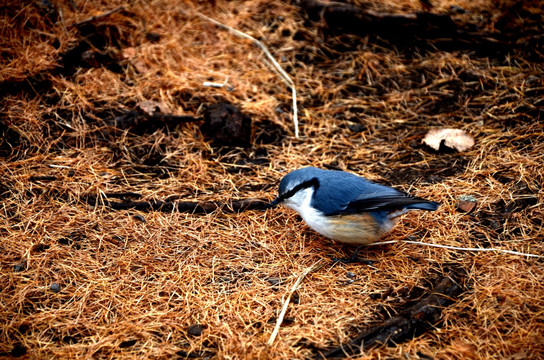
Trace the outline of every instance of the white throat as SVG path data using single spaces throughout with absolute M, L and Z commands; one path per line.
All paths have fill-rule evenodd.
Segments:
M 284 205 L 294 210 L 300 214 L 304 219 L 307 212 L 316 211 L 310 205 L 311 201 L 314 191 L 314 187 L 308 187 L 297 192 L 292 196 L 284 201 Z
M 311 206 L 311 202 L 314 191 L 315 191 L 313 187 L 309 187 L 301 190 L 291 197 L 284 201 L 284 205 L 296 211 L 300 215 L 307 225 L 319 233 L 327 237 L 332 237 L 329 231 L 329 219 L 320 211 Z

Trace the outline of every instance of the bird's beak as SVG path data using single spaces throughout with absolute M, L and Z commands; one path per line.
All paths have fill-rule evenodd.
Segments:
M 282 202 L 282 199 L 279 197 L 277 198 L 268 204 L 267 203 L 267 208 L 272 208 L 277 206 L 278 205 Z

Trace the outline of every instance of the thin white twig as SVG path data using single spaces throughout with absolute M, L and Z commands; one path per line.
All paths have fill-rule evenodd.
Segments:
M 293 120 L 295 133 L 295 137 L 298 138 L 299 136 L 298 116 L 297 105 L 297 98 L 295 85 L 293 81 L 289 75 L 283 70 L 281 66 L 276 60 L 264 44 L 260 41 L 251 36 L 229 26 L 222 23 L 199 12 L 194 12 L 199 16 L 209 21 L 222 28 L 232 32 L 238 36 L 249 40 L 259 47 L 264 53 L 270 62 L 271 62 L 272 66 L 283 80 L 285 81 L 292 91 L 293 103 Z
M 275 327 L 267 343 L 268 345 L 272 345 L 276 338 L 279 332 L 280 327 L 283 321 L 285 315 L 291 298 L 293 294 L 300 286 L 304 278 L 310 273 L 317 270 L 322 267 L 321 262 L 322 264 L 323 258 L 311 266 L 306 269 L 297 279 L 288 293 L 285 299 L 280 313 L 278 317 L 276 322 Z
M 459 247 L 446 245 L 434 244 L 414 241 L 406 240 L 394 240 L 390 241 L 379 242 L 370 244 L 368 246 L 382 245 L 401 242 L 419 245 L 423 245 L 433 247 L 464 251 L 487 252 L 499 252 L 516 255 L 523 256 L 540 258 L 544 258 L 544 256 L 541 255 L 525 253 L 509 250 L 493 248 L 469 248 Z
M 293 108 L 293 120 L 295 132 L 295 137 L 299 139 L 299 137 L 298 114 L 297 97 L 296 90 L 294 86 L 291 87 L 292 90 Z
M 214 82 L 206 81 L 204 83 L 203 81 L 203 86 L 207 87 L 222 88 L 226 86 L 226 85 L 227 84 Z

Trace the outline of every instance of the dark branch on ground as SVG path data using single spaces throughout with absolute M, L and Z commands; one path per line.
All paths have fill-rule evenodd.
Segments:
M 397 316 L 387 320 L 382 324 L 363 332 L 346 344 L 341 345 L 324 352 L 320 352 L 315 359 L 320 359 L 343 358 L 352 355 L 359 354 L 364 345 L 365 349 L 384 344 L 392 345 L 397 344 L 427 331 L 440 322 L 443 308 L 452 304 L 459 296 L 463 291 L 461 276 L 452 272 L 440 280 L 434 289 L 434 291 L 420 301 Z
M 342 2 L 326 2 L 318 0 L 301 0 L 300 5 L 312 20 L 323 22 L 324 26 L 334 33 L 348 33 L 362 36 L 369 35 L 374 35 L 394 41 L 400 45 L 407 46 L 414 44 L 421 45 L 428 41 L 434 46 L 447 50 L 462 49 L 474 50 L 491 54 L 503 53 L 508 50 L 508 46 L 497 38 L 499 34 L 471 28 L 475 26 L 456 23 L 448 14 L 440 14 L 424 11 L 405 14 L 398 14 L 379 12 Z
M 129 210 L 171 212 L 185 212 L 197 214 L 204 214 L 219 210 L 226 213 L 236 213 L 248 210 L 264 210 L 268 208 L 268 201 L 263 199 L 238 199 L 227 202 L 208 201 L 206 202 L 176 201 L 178 202 L 157 200 L 145 201 L 112 201 L 107 198 L 102 198 L 98 199 L 93 194 L 87 197 L 86 201 L 90 206 L 104 205 L 114 210 Z M 120 197 L 113 194 L 108 194 L 109 198 Z

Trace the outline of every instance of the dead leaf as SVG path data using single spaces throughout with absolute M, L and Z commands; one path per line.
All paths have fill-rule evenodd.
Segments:
M 136 70 L 139 73 L 145 73 L 149 71 L 150 70 L 149 66 L 142 61 L 142 60 L 137 57 L 137 53 L 135 48 L 133 47 L 127 47 L 122 50 L 122 55 L 125 59 L 129 61 L 131 65 L 133 65 Z
M 164 104 L 163 103 L 150 100 L 145 100 L 136 104 L 138 108 L 150 115 L 152 115 L 155 113 L 159 112 L 165 114 L 171 113 L 168 107 Z
M 135 57 L 136 55 L 136 51 L 134 47 L 126 47 L 128 48 L 123 48 L 121 52 L 123 57 L 128 60 Z
M 477 200 L 474 196 L 468 195 L 463 195 L 458 198 L 459 202 L 458 202 L 456 207 L 457 211 L 467 213 L 469 213 L 473 211 L 477 204 Z
M 454 149 L 458 151 L 463 151 L 467 150 L 473 146 L 475 142 L 473 137 L 465 131 L 458 129 L 445 128 L 443 129 L 432 129 L 428 132 L 423 140 L 423 142 L 429 146 L 437 151 L 439 151 L 441 144 L 449 148 Z

